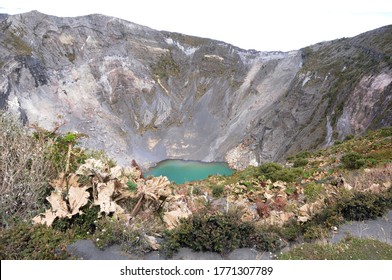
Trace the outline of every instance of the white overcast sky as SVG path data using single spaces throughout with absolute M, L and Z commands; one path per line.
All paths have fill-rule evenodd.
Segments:
M 33 10 L 37 10 L 43 13 L 59 16 L 77 16 L 98 13 L 121 18 L 159 30 L 165 30 L 220 40 L 245 49 L 254 49 L 262 51 L 269 51 L 276 50 L 287 51 L 301 48 L 318 42 L 345 37 L 351 37 L 366 31 L 386 25 L 392 24 L 392 0 L 326 0 L 322 1 L 310 0 L 168 0 L 54 0 L 0 0 L 0 13 L 16 14 Z

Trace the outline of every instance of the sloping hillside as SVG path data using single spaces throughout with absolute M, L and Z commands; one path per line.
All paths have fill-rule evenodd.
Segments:
M 65 131 L 78 131 L 90 136 L 85 141 L 85 146 L 104 150 L 124 166 L 132 159 L 145 166 L 167 158 L 193 159 L 208 161 L 226 161 L 235 168 L 242 169 L 251 164 L 280 160 L 303 149 L 311 149 L 332 144 L 335 139 L 341 140 L 348 134 L 361 134 L 370 127 L 375 128 L 392 124 L 391 113 L 391 83 L 392 79 L 391 60 L 391 25 L 355 37 L 321 43 L 290 53 L 246 51 L 223 42 L 155 30 L 119 19 L 98 15 L 93 15 L 75 18 L 59 18 L 35 12 L 11 16 L 0 15 L 0 107 L 19 115 L 26 124 L 36 123 L 49 129 L 60 116 Z

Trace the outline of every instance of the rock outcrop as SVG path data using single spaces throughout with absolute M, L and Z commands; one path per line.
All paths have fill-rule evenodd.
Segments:
M 121 164 L 129 163 L 132 158 L 143 166 L 168 158 L 177 158 L 210 161 L 227 161 L 234 167 L 239 168 L 266 161 L 279 160 L 302 149 L 308 149 L 329 145 L 336 139 L 342 139 L 348 134 L 360 134 L 368 129 L 392 124 L 392 26 L 387 26 L 355 37 L 321 43 L 293 52 L 262 52 L 251 50 L 243 50 L 223 42 L 155 30 L 119 19 L 98 15 L 70 18 L 60 18 L 33 12 L 16 15 L 0 15 L 0 108 L 18 114 L 25 123 L 35 123 L 50 128 L 59 116 L 65 121 L 64 129 L 89 134 L 85 146 L 105 150 Z

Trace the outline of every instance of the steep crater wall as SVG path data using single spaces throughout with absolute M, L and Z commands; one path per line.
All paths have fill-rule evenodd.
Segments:
M 74 18 L 58 18 L 34 12 L 24 14 L 0 17 L 0 107 L 19 115 L 27 123 L 36 123 L 49 129 L 60 115 L 65 121 L 64 130 L 78 131 L 90 135 L 84 144 L 88 147 L 104 150 L 124 165 L 132 159 L 146 165 L 168 158 L 176 158 L 209 161 L 226 161 L 237 168 L 266 161 L 281 159 L 300 150 L 329 145 L 348 134 L 359 134 L 373 127 L 391 125 L 391 84 L 392 80 L 390 26 L 352 38 L 326 42 L 288 53 L 245 51 L 223 42 L 155 30 L 118 19 L 97 15 Z

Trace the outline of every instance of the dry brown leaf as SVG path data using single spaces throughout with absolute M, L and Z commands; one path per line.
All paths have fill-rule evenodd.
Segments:
M 33 218 L 33 222 L 36 224 L 46 224 L 47 226 L 51 226 L 54 221 L 57 217 L 56 213 L 51 210 L 52 209 L 47 209 L 46 212 L 36 216 L 36 217 Z
M 110 178 L 113 179 L 117 179 L 121 177 L 122 177 L 123 173 L 123 168 L 120 166 L 116 166 L 110 169 Z
M 277 181 L 273 183 L 272 186 L 274 187 L 278 187 L 284 189 L 286 188 L 287 183 L 282 181 Z
M 283 224 L 285 223 L 295 216 L 293 212 L 281 212 L 280 215 L 281 221 L 282 219 Z
M 308 222 L 306 221 L 310 220 L 310 216 L 306 215 L 308 216 L 299 216 L 297 219 L 297 221 L 302 222 Z
M 259 216 L 259 217 L 264 218 L 266 218 L 270 216 L 270 210 L 267 204 L 266 204 L 260 200 L 256 201 L 256 209 Z
M 79 187 L 80 185 L 80 183 L 78 181 L 79 178 L 77 174 L 71 173 L 67 181 L 69 182 L 67 184 L 68 188 L 72 186 L 75 187 Z
M 94 201 L 94 205 L 98 205 L 100 206 L 100 210 L 101 214 L 103 212 L 107 214 L 111 213 L 116 211 L 116 206 L 117 204 L 112 200 L 112 196 L 114 192 L 115 185 L 113 181 L 109 181 L 108 183 L 98 183 L 97 187 L 98 195 L 97 199 Z
M 124 199 L 131 198 L 135 198 L 136 196 L 137 195 L 133 192 L 131 192 L 127 190 L 121 190 L 121 193 L 117 196 L 112 199 L 114 200 L 112 201 L 117 202 Z
M 384 182 L 383 185 L 385 188 L 385 189 L 389 189 L 392 185 L 392 182 L 390 181 L 386 181 L 388 182 Z
M 286 205 L 287 205 L 287 201 L 284 197 L 280 196 L 279 196 L 277 197 L 276 197 L 274 201 L 273 201 L 271 205 L 272 209 L 279 211 L 283 211 Z
M 348 190 L 348 191 L 353 189 L 353 187 L 349 184 L 345 182 L 344 183 L 343 187 L 347 190 Z
M 274 196 L 273 192 L 272 194 L 271 191 L 267 190 L 264 194 L 264 197 L 268 200 L 272 199 Z
M 142 172 L 135 167 L 130 166 L 123 168 L 123 176 L 127 177 L 131 177 L 137 179 L 141 178 Z
M 114 202 L 111 203 L 113 203 L 115 208 L 114 213 L 114 217 L 119 220 L 123 217 L 124 214 L 125 216 L 125 211 L 121 206 Z
M 151 200 L 155 202 L 159 200 L 161 196 L 165 197 L 165 198 L 169 197 L 172 193 L 171 189 L 168 187 L 170 183 L 170 181 L 166 178 L 168 177 L 161 176 L 157 177 L 153 177 L 153 178 L 146 181 L 145 180 L 145 184 L 138 184 L 138 195 L 139 197 L 143 197 L 143 199 L 142 203 L 149 203 L 150 205 Z
M 190 217 L 188 216 L 192 213 L 188 210 L 189 211 L 185 211 L 179 208 L 180 209 L 174 210 L 176 211 L 165 212 L 163 216 L 163 221 L 166 223 L 167 227 L 169 230 L 174 228 L 178 226 L 180 221 L 180 219 Z
M 270 216 L 264 220 L 264 223 L 271 225 L 277 225 L 279 226 L 283 224 L 282 218 L 281 216 L 281 212 L 273 210 L 274 211 L 270 211 Z
M 318 200 L 313 203 L 312 204 L 312 210 L 311 208 L 312 213 L 310 214 L 314 215 L 315 214 L 324 207 L 325 204 L 324 204 L 323 200 L 320 199 Z
M 65 178 L 65 174 L 64 173 L 60 173 L 59 177 L 51 182 L 50 183 L 51 186 L 57 191 L 61 192 L 65 192 L 67 189 L 67 182 Z
M 305 204 L 299 208 L 299 215 L 297 219 L 297 220 L 301 222 L 305 222 L 311 219 L 310 218 L 311 206 L 309 204 Z
M 76 172 L 76 174 L 81 175 L 83 175 L 92 176 L 96 174 L 96 172 L 101 172 L 107 170 L 107 165 L 102 162 L 102 161 L 90 158 L 86 160 L 84 164 L 80 166 Z
M 128 188 L 127 184 L 129 181 L 129 179 L 125 177 L 122 177 L 121 181 L 119 180 L 113 180 L 115 186 L 114 190 L 114 194 L 112 196 L 112 200 L 116 202 L 122 200 L 122 199 L 138 197 L 136 196 L 138 195 L 136 191 L 130 191 Z
M 150 192 L 154 192 L 157 195 L 164 196 L 166 197 L 171 195 L 171 190 L 170 188 L 166 188 L 170 185 L 170 181 L 164 176 L 160 176 L 158 177 L 154 177 L 151 179 L 146 181 L 146 191 Z
M 123 170 L 123 176 L 128 177 L 132 176 L 134 174 L 134 170 L 136 170 L 135 168 L 131 167 L 127 166 L 129 167 L 125 167 Z
M 172 229 L 178 226 L 180 219 L 189 217 L 192 213 L 189 209 L 186 200 L 184 196 L 176 195 L 175 196 L 171 196 L 168 198 L 168 202 L 166 206 L 165 205 L 165 210 L 166 210 L 163 215 L 163 220 L 166 224 L 168 228 L 168 229 Z
M 146 241 L 147 241 L 149 245 L 152 250 L 158 250 L 162 247 L 161 246 L 158 242 L 156 238 L 153 236 L 145 235 L 144 237 Z
M 88 203 L 88 199 L 90 194 L 86 191 L 89 187 L 76 187 L 72 186 L 69 188 L 68 197 L 68 201 L 70 206 L 70 210 L 71 212 L 69 216 L 72 216 L 77 214 L 80 213 L 80 209 Z
M 61 218 L 66 217 L 67 217 L 69 213 L 68 210 L 66 203 L 63 199 L 62 193 L 58 191 L 53 191 L 50 196 L 46 198 L 49 203 L 50 203 L 52 207 L 52 211 L 56 214 L 56 216 Z
M 144 195 L 145 199 L 148 200 L 158 201 L 159 199 L 154 193 L 150 192 L 145 192 Z
M 297 219 L 298 221 L 305 222 L 311 219 L 311 217 L 315 214 L 321 209 L 323 208 L 324 203 L 320 200 L 318 200 L 313 203 L 307 204 L 305 204 L 299 208 L 299 216 Z

